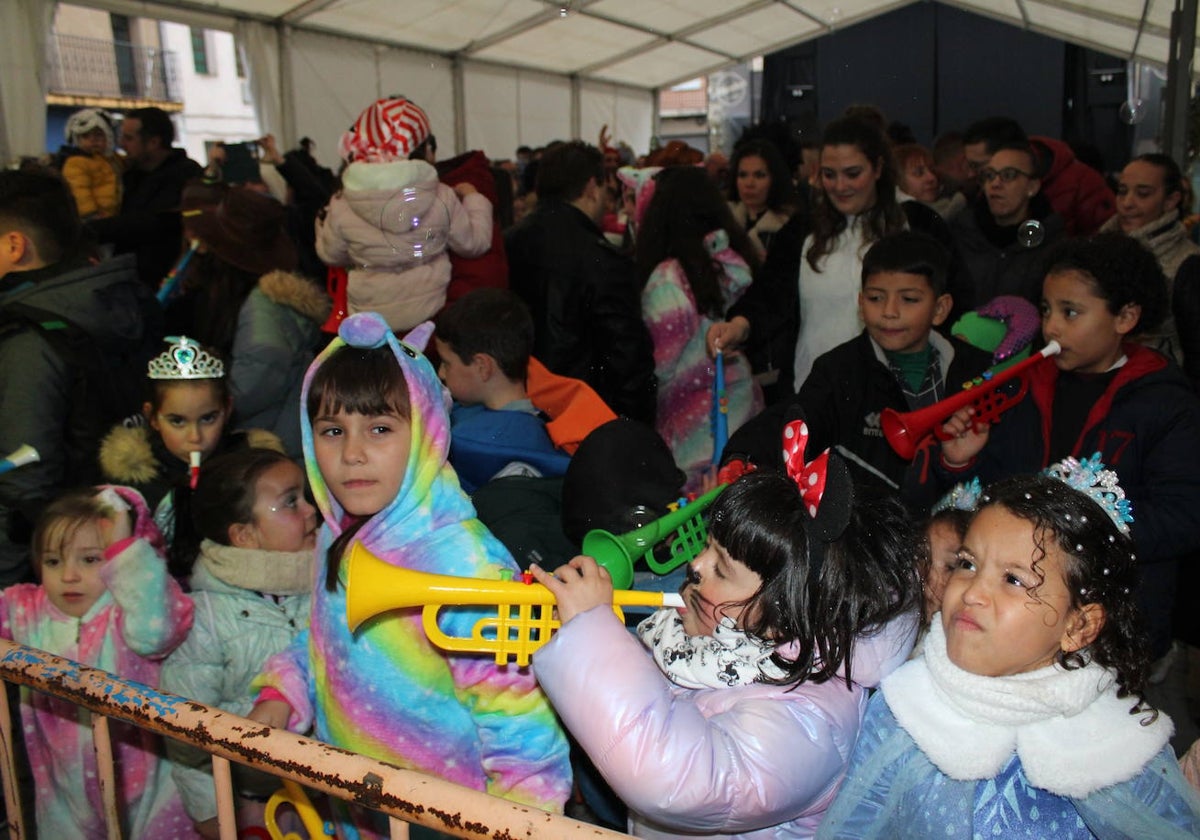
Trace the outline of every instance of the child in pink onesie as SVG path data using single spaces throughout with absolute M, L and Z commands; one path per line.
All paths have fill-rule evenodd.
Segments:
M 191 626 L 193 605 L 165 569 L 162 538 L 142 497 L 131 488 L 109 487 L 72 492 L 47 506 L 33 535 L 34 564 L 41 584 L 17 584 L 0 592 L 0 636 L 151 686 L 157 685 L 161 660 L 185 638 Z M 25 741 L 36 787 L 36 823 L 39 836 L 47 838 L 107 838 L 91 730 L 86 712 L 70 701 L 22 687 L 20 708 Z M 157 735 L 129 724 L 110 721 L 122 837 L 138 838 L 189 838 L 195 835 L 170 778 Z

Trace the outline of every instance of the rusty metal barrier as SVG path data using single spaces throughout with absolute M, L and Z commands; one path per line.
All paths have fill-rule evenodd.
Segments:
M 449 835 L 473 840 L 531 838 L 554 840 L 621 838 L 627 835 L 488 795 L 435 777 L 397 767 L 139 684 L 43 651 L 0 639 L 0 678 L 69 700 L 93 713 L 93 728 L 110 838 L 119 838 L 107 718 L 112 717 L 194 746 L 212 754 L 222 840 L 237 840 L 229 759 L 315 790 L 391 816 L 391 837 L 400 840 L 408 837 L 408 822 L 428 827 Z M 6 693 L 0 689 L 0 759 L 11 840 L 27 837 L 21 818 L 12 740 L 12 719 Z

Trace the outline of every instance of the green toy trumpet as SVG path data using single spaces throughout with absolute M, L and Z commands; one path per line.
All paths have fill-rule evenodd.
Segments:
M 635 564 L 642 558 L 651 571 L 663 575 L 694 559 L 705 548 L 707 540 L 707 528 L 703 515 L 707 508 L 728 485 L 722 484 L 697 499 L 658 519 L 634 530 L 618 536 L 601 529 L 593 529 L 586 534 L 582 543 L 582 553 L 592 557 L 610 573 L 615 589 L 631 589 Z M 655 555 L 655 548 L 670 537 L 668 558 L 660 561 Z

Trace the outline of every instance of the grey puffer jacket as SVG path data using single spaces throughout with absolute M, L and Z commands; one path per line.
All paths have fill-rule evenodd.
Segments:
M 308 593 L 273 596 L 223 582 L 211 571 L 205 561 L 206 552 L 213 550 L 214 544 L 206 542 L 191 578 L 192 598 L 195 604 L 194 623 L 188 638 L 164 662 L 160 683 L 162 689 L 244 717 L 252 708 L 257 694 L 249 685 L 269 657 L 285 649 L 296 635 L 308 627 L 310 597 Z M 172 741 L 167 750 L 173 764 L 172 773 L 190 818 L 199 822 L 217 815 L 209 755 Z M 270 565 L 283 553 L 217 546 L 219 551 L 244 555 L 247 564 Z
M 278 271 L 263 276 L 240 308 L 234 340 L 229 384 L 234 403 L 237 429 L 264 429 L 277 434 L 290 458 L 302 458 L 299 413 L 300 392 L 305 371 L 315 355 L 321 336 L 320 328 L 328 316 L 331 303 L 325 291 L 312 282 L 296 274 Z

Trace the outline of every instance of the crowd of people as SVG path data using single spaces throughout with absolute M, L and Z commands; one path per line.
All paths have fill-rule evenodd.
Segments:
M 772 126 L 750 128 L 727 157 L 672 142 L 639 158 L 624 144 L 561 141 L 496 162 L 476 150 L 441 162 L 427 113 L 407 97 L 370 102 L 340 138 L 338 172 L 318 164 L 310 141 L 286 153 L 262 137 L 260 175 L 231 179 L 219 153 L 203 168 L 175 146 L 170 116 L 155 108 L 74 114 L 55 167 L 0 172 L 0 455 L 31 444 L 39 459 L 0 474 L 0 635 L 212 706 L 545 811 L 570 814 L 644 837 L 1200 837 L 1200 628 L 1190 608 L 1200 572 L 1200 250 L 1188 226 L 1193 197 L 1177 161 L 1145 153 L 1107 176 L 1077 159 L 1068 144 L 994 116 L 921 145 L 874 106 L 853 106 L 805 144 Z M 350 552 L 371 554 L 383 568 L 495 581 L 524 575 L 551 590 L 561 626 L 524 667 L 437 646 L 411 608 L 348 623 Z M 136 838 L 218 837 L 217 804 L 206 754 L 125 726 L 114 732 L 122 834 Z M 67 701 L 23 691 L 20 732 L 33 770 L 27 797 L 41 837 L 106 835 L 91 733 Z M 590 528 L 623 535 L 705 495 L 707 537 L 682 572 L 681 601 L 628 626 L 614 610 L 614 571 L 580 550 Z M 340 838 L 387 836 L 381 815 L 340 800 L 321 804 Z M 275 779 L 238 770 L 238 829 L 260 828 Z M 469 637 L 490 608 L 449 606 L 438 620 L 447 635 Z

